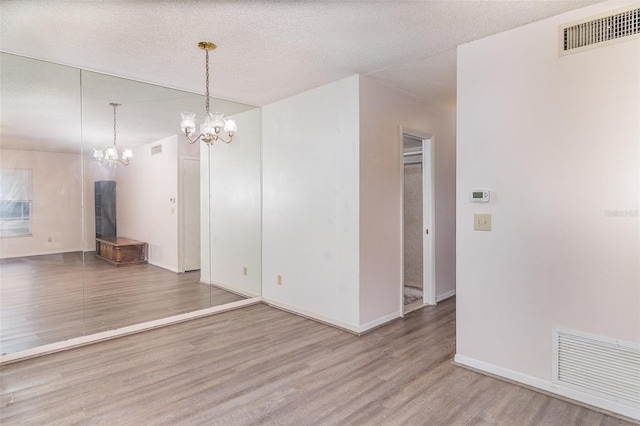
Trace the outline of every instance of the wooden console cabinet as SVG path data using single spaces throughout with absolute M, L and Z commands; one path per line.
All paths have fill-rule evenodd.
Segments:
M 143 264 L 147 264 L 147 243 L 134 240 L 129 238 L 121 237 L 113 237 L 109 238 L 96 238 L 96 257 L 106 261 L 111 264 L 117 266 Z

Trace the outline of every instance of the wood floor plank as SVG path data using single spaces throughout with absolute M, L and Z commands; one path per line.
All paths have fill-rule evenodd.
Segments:
M 176 425 L 445 425 L 617 425 L 626 423 L 619 419 L 451 364 L 455 349 L 455 300 L 451 299 L 435 307 L 427 307 L 363 336 L 358 336 L 261 304 L 5 366 L 0 371 L 0 424 L 5 425 L 41 424 Z
M 149 264 L 117 267 L 95 258 L 92 253 L 73 252 L 68 253 L 7 259 L 0 259 L 0 353 L 5 354 L 82 336 L 242 300 L 243 297 L 221 289 L 201 284 L 199 271 L 177 274 Z

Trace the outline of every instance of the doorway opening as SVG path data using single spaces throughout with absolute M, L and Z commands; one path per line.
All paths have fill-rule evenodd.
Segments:
M 402 203 L 401 207 L 402 219 L 402 298 L 402 312 L 405 314 L 429 304 L 435 304 L 435 297 L 432 241 L 434 230 L 432 224 L 433 191 L 432 166 L 432 140 L 431 136 L 405 129 L 401 134 L 402 140 Z
M 201 256 L 200 248 L 201 244 L 200 225 L 200 162 L 198 158 L 182 157 L 182 189 L 180 198 L 182 230 L 181 236 L 182 250 L 181 256 L 182 272 L 186 272 L 200 270 Z

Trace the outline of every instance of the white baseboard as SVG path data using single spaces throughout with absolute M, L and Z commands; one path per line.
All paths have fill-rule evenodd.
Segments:
M 83 252 L 83 249 L 70 249 L 54 250 L 38 252 L 34 252 L 8 255 L 9 256 L 1 255 L 0 259 L 8 259 L 26 257 L 39 256 L 59 254 L 78 252 Z
M 640 410 L 632 407 L 604 399 L 572 389 L 567 388 L 542 379 L 531 376 L 488 363 L 470 358 L 460 354 L 456 354 L 454 359 L 455 363 L 461 364 L 476 370 L 498 376 L 553 394 L 595 407 L 633 419 L 640 420 Z
M 216 281 L 211 281 L 207 284 L 218 287 L 233 293 L 250 298 L 261 297 L 261 293 L 255 293 L 242 289 L 238 288 L 235 286 L 223 283 Z
M 357 334 L 360 332 L 358 326 L 330 318 L 317 313 L 298 308 L 272 299 L 266 298 L 262 295 L 262 301 L 270 305 L 295 314 L 333 326 Z
M 372 329 L 378 327 L 403 316 L 400 312 L 395 312 L 385 316 L 369 322 L 364 324 L 359 327 L 359 333 L 363 333 Z
M 255 298 L 234 302 L 164 318 L 137 324 L 103 332 L 93 334 L 70 339 L 0 356 L 0 366 L 44 355 L 87 345 L 125 336 L 136 333 L 183 322 L 249 306 L 254 304 L 261 303 L 261 298 Z
M 338 328 L 357 334 L 361 334 L 371 329 L 401 317 L 400 313 L 396 312 L 359 326 L 341 321 L 319 314 L 296 307 L 262 296 L 263 302 L 286 311 Z
M 448 292 L 436 296 L 436 303 L 443 301 L 447 299 L 456 295 L 456 291 L 455 289 Z
M 149 260 L 148 259 L 148 263 L 151 265 L 162 268 L 163 269 L 168 270 L 175 273 L 179 273 L 179 269 L 178 268 L 167 265 Z

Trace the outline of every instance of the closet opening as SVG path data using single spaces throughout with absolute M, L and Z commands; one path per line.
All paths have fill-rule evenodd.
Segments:
M 428 304 L 435 304 L 434 295 L 434 279 L 432 242 L 434 230 L 432 224 L 433 189 L 432 184 L 432 140 L 430 136 L 404 130 L 402 134 L 402 251 L 402 312 L 405 314 Z

